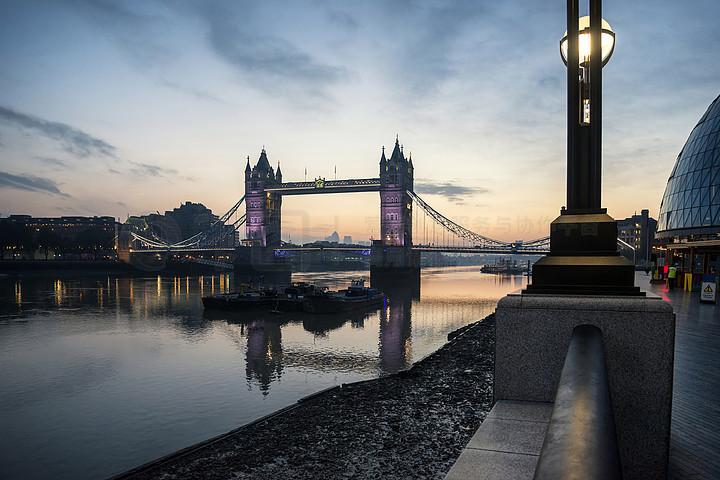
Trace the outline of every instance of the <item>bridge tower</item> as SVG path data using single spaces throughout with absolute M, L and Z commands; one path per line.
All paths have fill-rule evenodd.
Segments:
M 375 282 L 386 276 L 405 275 L 409 274 L 419 279 L 419 252 L 412 253 L 412 200 L 407 191 L 413 191 L 414 169 L 411 158 L 406 158 L 397 138 L 391 157 L 386 159 L 384 146 L 380 162 L 380 213 L 381 219 L 380 232 L 381 238 L 373 242 L 371 253 L 371 280 Z
M 248 246 L 265 247 L 279 247 L 281 243 L 281 209 L 282 197 L 279 193 L 265 192 L 266 188 L 274 187 L 282 183 L 282 176 L 279 165 L 276 173 L 270 165 L 264 147 L 257 163 L 251 170 L 249 156 L 245 172 L 246 235 Z
M 385 157 L 384 146 L 380 162 L 380 172 L 381 236 L 382 244 L 388 246 L 412 246 L 412 201 L 407 191 L 413 191 L 414 170 L 411 158 L 406 159 L 397 137 L 396 142 L 391 156 L 389 160 Z

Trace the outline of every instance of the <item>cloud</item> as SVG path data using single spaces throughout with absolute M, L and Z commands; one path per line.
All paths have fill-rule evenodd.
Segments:
M 15 175 L 5 172 L 0 172 L 0 188 L 8 188 L 20 190 L 53 194 L 65 197 L 70 198 L 70 195 L 61 192 L 58 187 L 57 183 L 49 179 L 27 175 Z
M 102 28 L 103 32 L 111 36 L 122 50 L 135 65 L 144 69 L 156 68 L 173 57 L 175 49 L 167 38 L 168 23 L 165 17 L 167 10 L 161 3 L 149 2 L 140 2 L 132 6 L 127 2 L 119 2 L 112 0 L 73 0 L 74 10 L 85 15 L 93 22 Z
M 47 165 L 59 167 L 65 167 L 67 163 L 63 161 L 55 158 L 49 157 L 36 156 L 37 159 L 41 162 Z
M 334 9 L 330 9 L 327 13 L 327 19 L 331 24 L 335 24 L 349 31 L 354 31 L 360 29 L 360 23 L 352 16 L 345 12 L 338 10 Z
M 384 4 L 385 11 L 383 17 L 391 23 L 385 27 L 391 31 L 397 28 L 396 19 L 403 18 L 403 35 L 389 35 L 388 39 L 393 42 L 387 46 L 394 52 L 394 59 L 388 71 L 392 79 L 401 79 L 401 90 L 408 100 L 421 98 L 429 94 L 434 95 L 439 93 L 442 85 L 449 80 L 459 76 L 468 68 L 464 57 L 480 38 L 492 39 L 492 35 L 487 28 L 479 29 L 483 25 L 487 25 L 494 16 L 493 10 L 498 8 L 486 2 L 472 2 L 458 0 L 443 2 L 388 2 Z M 479 52 L 473 51 L 472 55 L 476 57 Z
M 489 189 L 482 187 L 469 187 L 454 183 L 419 179 L 414 182 L 414 191 L 420 194 L 436 195 L 444 197 L 450 201 L 457 204 L 463 204 L 470 196 L 488 193 Z
M 169 175 L 175 175 L 178 173 L 177 170 L 171 169 L 167 169 L 159 166 L 148 164 L 131 161 L 128 162 L 136 167 L 129 169 L 132 173 L 138 176 L 148 176 L 159 177 Z M 115 171 L 111 171 L 111 173 L 116 173 Z
M 110 157 L 115 158 L 115 152 L 116 148 L 103 140 L 92 136 L 67 124 L 49 121 L 25 114 L 0 106 L 0 121 L 7 123 L 21 129 L 32 131 L 51 139 L 59 141 L 63 150 L 79 158 L 96 157 Z
M 220 8 L 206 7 L 200 12 L 208 24 L 208 37 L 211 47 L 218 56 L 252 81 L 254 87 L 286 97 L 301 94 L 316 98 L 328 98 L 327 87 L 347 80 L 352 76 L 345 67 L 332 65 L 319 61 L 310 54 L 292 43 L 280 37 L 263 32 L 252 31 L 248 25 L 253 24 L 246 19 L 253 13 L 248 10 L 242 12 L 243 21 L 238 21 L 232 13 Z
M 185 86 L 175 82 L 163 78 L 159 80 L 159 84 L 201 100 L 206 100 L 221 104 L 225 104 L 225 102 L 208 91 L 188 86 Z

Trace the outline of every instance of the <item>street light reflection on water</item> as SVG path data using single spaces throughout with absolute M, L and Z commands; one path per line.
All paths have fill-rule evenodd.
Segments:
M 477 267 L 424 268 L 420 292 L 404 289 L 387 293 L 385 305 L 377 310 L 315 316 L 294 311 L 275 316 L 264 310 L 252 312 L 203 312 L 201 296 L 238 289 L 243 280 L 233 275 L 119 277 L 97 276 L 24 276 L 0 279 L 0 379 L 0 420 L 7 433 L 0 440 L 0 478 L 88 478 L 107 477 L 242 425 L 330 386 L 373 378 L 403 369 L 442 346 L 450 332 L 493 313 L 498 298 L 525 285 L 525 278 L 482 274 Z M 352 279 L 369 278 L 368 271 L 293 274 L 292 281 L 306 281 L 334 289 L 346 287 Z

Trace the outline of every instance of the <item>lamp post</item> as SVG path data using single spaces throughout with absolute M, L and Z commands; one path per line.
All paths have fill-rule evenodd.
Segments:
M 567 0 L 567 29 L 560 43 L 561 58 L 567 67 L 567 202 L 560 215 L 551 225 L 551 238 L 550 253 L 533 266 L 532 284 L 525 290 L 530 293 L 640 295 L 639 289 L 634 286 L 634 266 L 617 253 L 617 224 L 601 206 L 602 152 L 602 68 L 609 60 L 615 45 L 615 35 L 610 26 L 601 16 L 601 0 L 589 0 L 589 16 L 579 18 L 578 0 Z
M 567 212 L 582 212 L 599 211 L 601 207 L 601 181 L 602 77 L 602 68 L 609 60 L 614 50 L 615 42 L 615 35 L 608 23 L 601 19 L 601 2 L 597 0 L 590 0 L 591 15 L 577 19 L 577 0 L 568 0 L 568 29 L 560 42 L 561 57 L 567 68 L 568 95 L 567 102 L 568 109 L 567 164 L 568 172 L 567 195 Z

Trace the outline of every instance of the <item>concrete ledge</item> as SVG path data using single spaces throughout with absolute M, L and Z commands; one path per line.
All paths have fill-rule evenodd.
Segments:
M 585 324 L 595 325 L 602 331 L 605 344 L 605 355 L 623 472 L 627 480 L 638 479 L 667 478 L 673 372 L 675 319 L 670 304 L 656 297 L 565 296 L 513 294 L 500 300 L 496 312 L 496 339 L 494 389 L 495 401 L 508 400 L 539 402 L 554 402 L 564 361 L 574 326 Z
M 672 313 L 672 308 L 668 302 L 663 301 L 661 297 L 647 292 L 645 297 L 609 297 L 582 295 L 565 295 L 561 296 L 555 295 L 529 294 L 512 293 L 501 299 L 498 303 L 498 309 L 513 308 L 533 308 L 551 310 L 570 310 L 605 311 L 610 304 L 613 311 L 638 312 L 651 312 Z
M 445 478 L 449 480 L 490 480 L 495 479 L 532 480 L 552 410 L 552 403 L 545 403 L 506 401 L 498 401 Z

